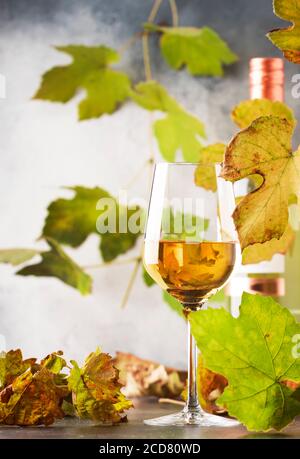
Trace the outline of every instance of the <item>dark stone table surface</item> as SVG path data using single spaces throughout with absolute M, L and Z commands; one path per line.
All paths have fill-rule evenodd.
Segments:
M 218 427 L 203 428 L 190 426 L 182 427 L 154 427 L 143 424 L 144 419 L 151 418 L 171 413 L 177 411 L 179 407 L 175 405 L 166 403 L 160 404 L 154 399 L 140 399 L 134 401 L 135 409 L 130 410 L 128 417 L 129 422 L 114 426 L 102 426 L 96 425 L 88 421 L 79 420 L 72 418 L 66 418 L 48 427 L 10 427 L 4 426 L 0 427 L 0 439 L 54 439 L 58 438 L 75 439 L 81 439 L 90 438 L 102 440 L 111 439 L 227 439 L 250 438 L 300 438 L 300 417 L 281 433 L 274 432 L 262 433 L 250 433 L 242 426 L 226 428 Z

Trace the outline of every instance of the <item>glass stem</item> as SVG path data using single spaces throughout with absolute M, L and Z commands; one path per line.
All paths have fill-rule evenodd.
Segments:
M 187 411 L 200 411 L 201 409 L 199 403 L 198 397 L 197 380 L 197 353 L 198 353 L 194 338 L 191 332 L 191 326 L 187 316 L 188 330 L 188 390 L 187 403 L 186 407 Z

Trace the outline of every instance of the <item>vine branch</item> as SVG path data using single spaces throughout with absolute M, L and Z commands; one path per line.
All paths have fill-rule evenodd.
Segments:
M 147 81 L 152 80 L 152 74 L 150 58 L 149 45 L 149 32 L 145 31 L 142 38 L 143 53 L 144 67 L 145 73 L 145 77 Z
M 178 27 L 179 23 L 179 18 L 178 11 L 177 7 L 176 0 L 169 0 L 169 3 L 171 11 L 172 17 L 172 21 L 173 27 Z
M 152 74 L 150 57 L 149 46 L 149 33 L 148 31 L 144 31 L 142 39 L 143 49 L 143 56 L 145 73 L 145 77 L 147 81 L 152 80 Z M 149 15 L 146 22 L 150 23 L 154 22 L 155 19 L 158 13 L 158 12 L 163 0 L 155 0 Z
M 147 21 L 148 22 L 153 22 L 155 19 L 158 13 L 158 12 L 163 0 L 155 0 L 149 15 Z
M 123 265 L 130 264 L 135 262 L 140 258 L 138 257 L 133 257 L 131 258 L 130 258 L 122 260 L 114 260 L 110 262 L 105 262 L 91 265 L 81 266 L 82 269 L 86 270 L 97 269 L 110 266 Z
M 132 177 L 127 183 L 125 187 L 126 190 L 130 189 L 140 176 L 141 174 L 144 170 L 150 163 L 152 166 L 153 160 L 149 158 L 148 159 L 144 161 L 140 168 L 136 171 Z
M 133 287 L 139 268 L 142 262 L 142 260 L 141 256 L 139 257 L 137 257 L 137 259 L 129 280 L 129 282 L 126 289 L 121 302 L 121 306 L 119 306 L 123 309 L 126 305 Z

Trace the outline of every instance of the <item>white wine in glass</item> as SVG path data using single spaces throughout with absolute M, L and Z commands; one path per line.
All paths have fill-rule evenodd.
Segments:
M 206 177 L 210 177 L 214 186 L 207 185 L 207 181 L 203 180 L 204 186 L 196 186 L 194 178 L 197 164 L 187 163 L 159 163 L 155 167 L 145 235 L 144 256 L 144 264 L 147 271 L 154 281 L 182 304 L 184 314 L 187 318 L 191 312 L 199 310 L 209 297 L 216 293 L 228 280 L 234 268 L 237 242 L 235 229 L 231 216 L 235 206 L 232 185 L 218 176 L 218 166 L 214 165 L 201 166 L 201 173 Z M 230 426 L 238 424 L 235 420 L 205 413 L 200 406 L 198 399 L 197 384 L 197 350 L 190 329 L 188 320 L 188 395 L 186 405 L 182 411 L 174 414 L 144 421 L 146 424 L 167 426 L 171 425 Z

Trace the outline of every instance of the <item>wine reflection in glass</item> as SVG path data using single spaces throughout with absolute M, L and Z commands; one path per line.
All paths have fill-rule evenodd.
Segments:
M 155 167 L 144 242 L 144 264 L 147 271 L 154 281 L 182 304 L 184 314 L 187 318 L 191 312 L 199 310 L 209 298 L 221 288 L 229 278 L 234 267 L 236 250 L 236 234 L 231 215 L 235 205 L 232 185 L 219 177 L 219 165 L 203 165 L 199 171 L 201 187 L 195 184 L 195 173 L 197 164 L 187 163 L 158 163 Z M 166 426 L 171 425 L 230 426 L 238 424 L 235 420 L 209 414 L 203 411 L 198 401 L 197 384 L 197 352 L 188 319 L 188 392 L 186 405 L 182 411 L 155 419 L 145 420 L 145 424 Z

